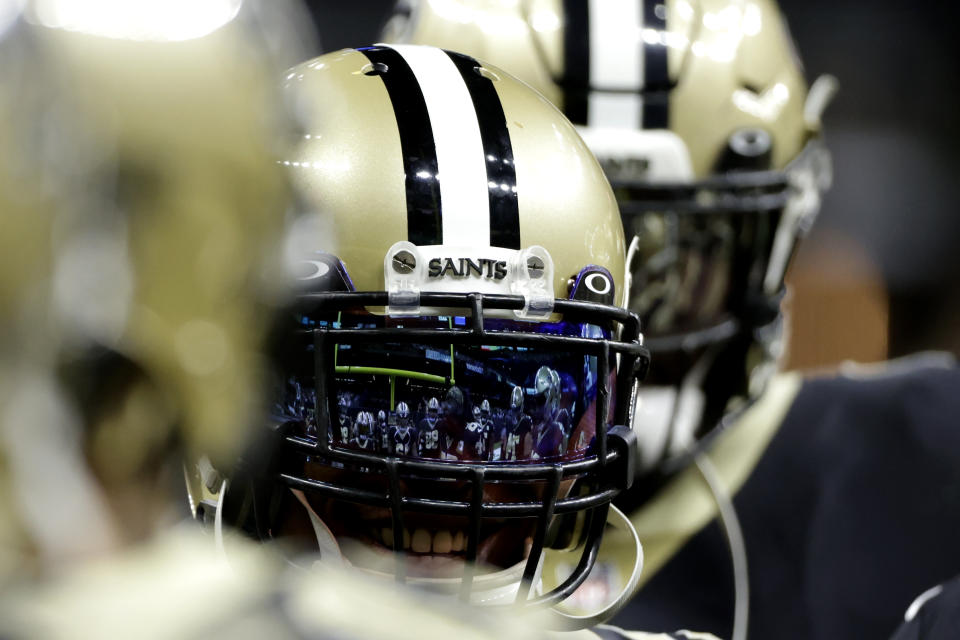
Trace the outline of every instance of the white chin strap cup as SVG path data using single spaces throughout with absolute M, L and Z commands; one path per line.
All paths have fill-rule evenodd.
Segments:
M 608 621 L 619 612 L 635 593 L 643 567 L 644 558 L 642 545 L 635 529 L 629 519 L 618 509 L 610 504 L 607 520 L 608 525 L 626 532 L 633 542 L 634 559 L 629 576 L 621 591 L 611 602 L 600 609 L 588 614 L 575 615 L 562 611 L 562 603 L 546 612 L 545 621 L 549 628 L 560 630 L 569 630 L 589 628 Z

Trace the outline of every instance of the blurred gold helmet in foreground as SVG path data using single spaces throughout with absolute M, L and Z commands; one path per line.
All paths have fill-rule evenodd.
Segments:
M 0 572 L 32 553 L 51 561 L 96 550 L 149 533 L 170 498 L 157 472 L 177 447 L 206 453 L 226 465 L 244 441 L 246 425 L 256 410 L 263 362 L 258 349 L 275 301 L 265 297 L 289 193 L 272 152 L 287 131 L 273 71 L 293 61 L 274 54 L 271 46 L 279 41 L 295 59 L 303 56 L 307 40 L 291 32 L 293 4 L 275 5 L 269 24 L 256 3 L 231 0 L 204 2 L 38 0 L 27 4 L 6 2 L 0 13 L 0 44 L 4 59 L 0 89 L 0 207 L 0 523 Z

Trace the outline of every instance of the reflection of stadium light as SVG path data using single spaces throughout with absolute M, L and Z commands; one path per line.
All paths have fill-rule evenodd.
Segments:
M 212 2 L 197 3 L 190 0 L 141 0 L 135 2 L 128 0 L 89 0 L 83 3 L 78 3 L 71 0 L 46 0 L 35 3 L 31 19 L 45 26 L 116 39 L 144 41 L 173 42 L 199 38 L 215 31 L 235 18 L 242 4 L 241 0 L 223 0 Z

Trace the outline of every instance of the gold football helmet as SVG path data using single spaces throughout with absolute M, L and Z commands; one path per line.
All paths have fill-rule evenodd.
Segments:
M 0 88 L 0 201 L 3 205 L 0 257 L 0 515 L 3 555 L 15 564 L 32 555 L 51 563 L 149 535 L 175 502 L 157 478 L 174 451 L 204 452 L 224 467 L 235 457 L 259 395 L 264 364 L 260 346 L 274 301 L 263 295 L 275 266 L 289 193 L 286 177 L 270 156 L 288 129 L 273 69 L 279 62 L 264 39 L 265 31 L 253 2 L 211 2 L 200 12 L 193 5 L 147 0 L 126 2 L 40 0 L 13 4 L 24 12 L 2 13 L 3 82 Z
M 624 240 L 616 202 L 602 169 L 567 119 L 543 97 L 500 69 L 466 56 L 430 47 L 376 46 L 332 53 L 290 69 L 284 82 L 291 103 L 305 121 L 305 134 L 282 161 L 303 200 L 287 252 L 299 291 L 296 315 L 277 343 L 282 373 L 276 384 L 274 444 L 216 495 L 219 522 L 237 522 L 260 537 L 280 537 L 291 529 L 291 512 L 306 513 L 311 545 L 324 562 L 346 562 L 490 604 L 518 601 L 543 607 L 557 604 L 575 590 L 590 570 L 607 520 L 622 523 L 611 511 L 610 500 L 632 480 L 631 404 L 648 362 L 636 315 L 624 309 Z M 562 584 L 540 587 L 538 573 L 545 547 L 572 554 L 571 569 Z M 616 606 L 573 621 L 582 626 L 612 614 Z M 641 561 L 639 549 L 624 598 L 635 584 Z
M 383 40 L 453 47 L 499 65 L 517 75 L 563 109 L 598 158 L 615 191 L 629 243 L 630 308 L 640 314 L 655 364 L 639 404 L 641 468 L 650 469 L 685 450 L 746 398 L 758 394 L 780 350 L 779 306 L 786 267 L 799 237 L 810 227 L 830 178 L 829 156 L 822 145 L 820 116 L 835 87 L 832 78 L 819 79 L 809 90 L 783 18 L 772 0 L 524 0 L 513 2 L 456 0 L 400 1 L 385 31 Z

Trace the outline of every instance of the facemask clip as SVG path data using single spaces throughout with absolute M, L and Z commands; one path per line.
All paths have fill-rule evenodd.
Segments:
M 390 247 L 384 258 L 384 282 L 388 297 L 387 313 L 391 316 L 420 316 L 420 286 L 424 278 L 424 261 L 415 244 L 405 241 L 399 241 Z
M 554 267 L 552 259 L 548 251 L 542 246 L 534 245 L 519 252 L 516 260 L 513 264 L 511 283 L 511 293 L 524 296 L 524 307 L 514 312 L 519 319 L 544 318 L 550 315 L 553 311 L 554 299 L 553 284 L 554 280 Z

